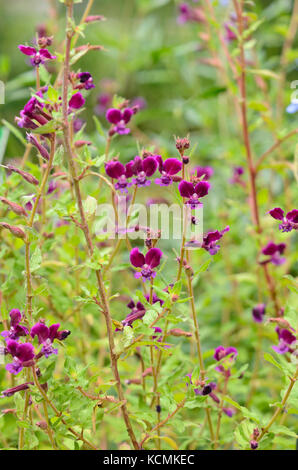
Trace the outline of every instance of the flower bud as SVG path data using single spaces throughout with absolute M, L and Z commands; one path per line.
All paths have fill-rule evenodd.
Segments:
M 0 222 L 0 226 L 9 230 L 14 236 L 18 238 L 25 239 L 26 237 L 26 236 L 25 232 L 21 229 L 19 227 L 10 225 L 4 222 Z
M 25 209 L 17 204 L 13 202 L 12 202 L 7 199 L 3 197 L 0 197 L 0 201 L 5 204 L 9 206 L 12 211 L 18 215 L 22 215 L 26 217 L 28 215 Z

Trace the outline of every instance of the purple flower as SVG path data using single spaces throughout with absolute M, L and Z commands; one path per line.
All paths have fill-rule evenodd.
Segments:
M 184 24 L 187 22 L 204 22 L 205 20 L 205 16 L 201 8 L 194 8 L 192 7 L 188 4 L 184 2 L 179 5 L 179 15 L 177 19 L 178 24 Z
M 225 32 L 225 39 L 227 42 L 231 42 L 237 39 L 237 35 L 236 34 L 232 28 L 233 25 L 230 23 L 226 23 L 224 24 Z
M 258 323 L 262 323 L 263 321 L 266 309 L 266 308 L 265 304 L 259 304 L 255 306 L 252 311 L 253 320 Z
M 227 356 L 230 356 L 230 359 L 233 359 L 237 357 L 238 352 L 236 348 L 232 347 L 228 347 L 226 348 L 222 346 L 218 346 L 215 350 L 214 356 L 213 356 L 216 361 L 220 361 Z
M 204 167 L 198 166 L 194 168 L 191 173 L 196 175 L 197 178 L 199 178 L 203 177 L 202 180 L 209 180 L 212 176 L 214 172 L 213 168 L 208 166 Z
M 128 182 L 127 176 L 131 174 L 131 173 L 127 171 L 126 167 L 121 163 L 119 161 L 113 160 L 106 163 L 105 168 L 106 174 L 113 179 L 116 179 L 117 181 L 115 185 L 115 189 L 120 190 L 120 192 L 127 192 L 127 188 L 132 184 Z
M 175 158 L 169 158 L 163 162 L 160 158 L 159 165 L 159 170 L 161 174 L 161 178 L 156 178 L 155 183 L 161 186 L 167 186 L 173 183 L 173 176 L 177 174 L 182 168 L 182 162 L 179 160 Z
M 204 249 L 210 253 L 210 255 L 214 255 L 219 251 L 220 247 L 220 245 L 215 243 L 220 239 L 221 239 L 224 233 L 228 231 L 229 231 L 230 227 L 226 226 L 223 230 L 219 231 L 217 230 L 212 232 L 208 232 L 203 238 L 203 242 L 201 246 Z
M 226 408 L 225 406 L 223 409 L 223 411 L 228 417 L 232 417 L 236 412 L 236 410 L 230 407 Z
M 233 175 L 231 179 L 229 180 L 230 184 L 239 184 L 243 186 L 245 186 L 245 184 L 243 180 L 241 178 L 244 173 L 244 169 L 242 167 L 238 166 L 237 166 L 233 168 Z
M 192 183 L 184 180 L 179 183 L 178 189 L 181 196 L 189 199 L 184 203 L 191 206 L 191 209 L 195 209 L 198 205 L 202 205 L 199 199 L 207 195 L 210 188 L 210 183 L 206 181 L 201 181 L 195 185 Z
M 88 72 L 81 72 L 77 74 L 77 77 L 85 90 L 89 90 L 90 89 L 95 88 L 95 84 L 94 86 L 92 75 Z
M 43 104 L 35 97 L 31 97 L 29 101 L 25 104 L 24 108 L 20 112 L 20 117 L 16 117 L 16 121 L 19 127 L 29 129 L 35 129 L 39 126 L 42 126 L 48 123 L 52 118 L 43 108 Z M 42 96 L 42 92 L 38 93 Z
M 279 229 L 283 232 L 288 232 L 292 230 L 293 229 L 297 230 L 298 228 L 298 209 L 294 209 L 289 212 L 285 215 L 284 216 L 284 211 L 280 208 L 278 207 L 273 209 L 268 212 L 273 218 L 277 220 L 281 220 L 283 222 L 279 225 Z
M 25 366 L 30 365 L 35 356 L 34 351 L 34 346 L 30 343 L 19 343 L 13 339 L 9 339 L 7 342 L 7 351 L 13 358 L 13 362 L 6 365 L 6 370 L 15 375 L 17 375 Z
M 60 324 L 54 324 L 48 327 L 42 322 L 37 322 L 31 329 L 30 335 L 33 339 L 37 335 L 39 344 L 42 344 L 42 348 L 41 352 L 46 358 L 53 354 L 57 354 L 58 350 L 52 347 L 52 344 L 55 339 L 57 339 L 61 341 L 65 339 L 70 335 L 70 331 L 66 330 L 59 331 Z
M 107 110 L 106 114 L 106 118 L 110 123 L 114 125 L 113 130 L 117 133 L 121 135 L 128 134 L 131 130 L 125 126 L 131 120 L 132 116 L 134 113 L 132 109 L 130 108 L 126 108 L 122 111 L 116 108 L 111 108 Z
M 31 57 L 30 61 L 32 66 L 37 67 L 38 67 L 42 64 L 44 64 L 46 60 L 51 60 L 56 59 L 56 56 L 51 55 L 51 53 L 46 49 L 40 49 L 38 50 L 33 47 L 21 45 L 17 46 L 21 52 L 26 55 Z
M 285 354 L 287 352 L 292 352 L 294 351 L 294 347 L 296 343 L 296 336 L 291 333 L 288 329 L 277 327 L 275 331 L 277 332 L 279 340 L 279 342 L 278 346 L 272 346 L 272 350 L 273 348 L 277 353 L 281 354 Z
M 146 311 L 144 306 L 141 302 L 137 302 L 137 304 L 132 300 L 128 303 L 127 307 L 132 310 L 131 311 L 122 322 L 123 326 L 128 326 L 132 327 L 132 323 L 138 319 L 142 318 L 145 315 Z
M 95 109 L 98 115 L 99 114 L 103 114 L 107 109 L 110 105 L 112 101 L 112 95 L 108 93 L 103 93 L 99 95 L 97 99 L 97 103 L 98 103 Z
M 150 185 L 152 183 L 147 179 L 154 174 L 158 166 L 158 162 L 154 156 L 149 156 L 143 159 L 139 156 L 136 156 L 135 158 L 126 164 L 126 177 L 136 176 L 131 182 L 139 187 L 145 187 Z
M 221 373 L 226 377 L 229 378 L 231 373 L 230 370 L 231 363 L 236 359 L 238 352 L 236 348 L 232 347 L 228 347 L 226 348 L 222 346 L 220 346 L 215 349 L 214 358 L 217 361 L 221 361 L 221 363 L 214 369 Z M 224 359 L 227 357 L 226 361 Z
M 7 389 L 1 392 L 1 398 L 5 397 L 9 397 L 13 396 L 17 392 L 29 389 L 29 385 L 33 385 L 35 383 L 31 382 L 27 382 L 17 386 Z
M 298 110 L 298 102 L 296 101 L 291 102 L 288 106 L 287 105 L 286 112 L 289 114 L 293 114 L 297 112 Z
M 137 247 L 132 249 L 130 253 L 130 261 L 133 266 L 138 268 L 142 268 L 140 272 L 135 272 L 135 278 L 141 278 L 142 276 L 143 281 L 154 279 L 156 272 L 152 270 L 158 266 L 159 266 L 163 253 L 159 248 L 150 248 L 145 256 L 141 253 Z
M 6 330 L 1 333 L 1 336 L 5 338 L 6 340 L 11 339 L 17 339 L 22 336 L 27 336 L 29 333 L 28 329 L 20 324 L 21 320 L 22 320 L 22 316 L 21 312 L 17 309 L 12 309 L 9 314 L 10 316 L 10 330 Z
M 262 254 L 263 254 L 269 257 L 269 258 L 264 261 L 263 261 L 259 264 L 266 264 L 270 262 L 276 265 L 280 265 L 284 263 L 285 262 L 285 258 L 283 258 L 280 256 L 284 251 L 286 247 L 285 243 L 276 244 L 272 242 L 268 242 L 268 243 L 262 250 Z
M 70 111 L 73 111 L 81 108 L 85 104 L 85 100 L 81 93 L 79 92 L 78 92 L 74 94 L 69 101 L 69 105 Z

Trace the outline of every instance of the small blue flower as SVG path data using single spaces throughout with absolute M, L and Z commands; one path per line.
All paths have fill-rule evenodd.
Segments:
M 287 106 L 286 111 L 287 113 L 292 114 L 296 113 L 298 110 L 298 102 L 292 102 Z

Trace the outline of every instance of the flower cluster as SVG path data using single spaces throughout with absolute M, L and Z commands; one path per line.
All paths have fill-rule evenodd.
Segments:
M 269 213 L 274 219 L 279 220 L 282 222 L 279 226 L 279 229 L 283 232 L 289 232 L 293 230 L 293 229 L 297 230 L 298 228 L 298 209 L 294 209 L 290 211 L 285 215 L 284 210 L 278 207 L 275 208 L 270 210 Z
M 23 368 L 32 366 L 40 357 L 44 356 L 47 358 L 53 354 L 57 354 L 58 350 L 52 346 L 55 339 L 62 341 L 68 337 L 71 331 L 66 330 L 59 330 L 60 324 L 54 324 L 49 327 L 47 327 L 43 321 L 40 321 L 33 326 L 29 332 L 28 328 L 21 324 L 24 320 L 21 313 L 17 308 L 10 311 L 10 329 L 2 332 L 1 335 L 6 339 L 6 345 L 4 348 L 4 355 L 12 355 L 13 361 L 6 365 L 6 370 L 12 374 L 17 375 Z M 39 352 L 35 353 L 35 348 L 31 342 L 19 342 L 20 337 L 29 336 L 33 339 L 37 336 L 39 345 L 42 346 Z

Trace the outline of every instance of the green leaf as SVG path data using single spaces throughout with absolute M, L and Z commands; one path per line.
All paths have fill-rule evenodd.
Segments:
M 11 132 L 22 144 L 26 146 L 27 144 L 27 142 L 20 131 L 11 124 L 4 119 L 2 119 L 2 122 Z

